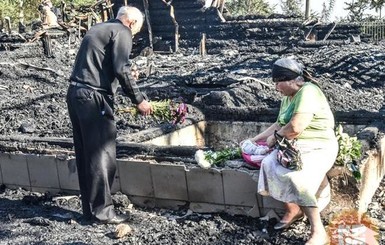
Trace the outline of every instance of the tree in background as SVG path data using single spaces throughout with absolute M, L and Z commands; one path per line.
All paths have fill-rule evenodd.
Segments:
M 225 3 L 227 8 L 231 14 L 236 16 L 241 15 L 255 14 L 264 15 L 268 15 L 272 13 L 272 10 L 268 3 L 264 0 L 229 0 Z
M 323 7 L 321 13 L 320 20 L 323 22 L 329 22 L 330 20 L 331 15 L 333 11 L 335 4 L 335 0 L 329 0 L 329 2 L 327 5 L 325 1 L 323 4 Z
M 378 12 L 380 13 L 380 19 L 381 17 L 381 11 L 383 7 L 385 4 L 385 0 L 355 0 L 350 3 L 349 2 L 345 2 L 346 8 L 349 12 L 348 19 L 351 21 L 361 21 L 369 18 L 373 20 L 373 16 L 365 16 L 364 12 L 369 9 L 374 9 Z
M 0 0 L 0 20 L 2 20 L 6 17 L 10 18 L 12 23 L 18 23 L 19 19 L 20 10 L 20 1 L 23 1 L 22 8 L 23 13 L 25 22 L 29 23 L 32 21 L 40 18 L 38 7 L 42 1 L 40 0 Z M 95 0 L 67 0 L 68 5 L 81 6 L 89 6 L 97 1 Z M 55 7 L 60 7 L 62 1 L 58 0 L 51 0 Z
M 281 0 L 281 6 L 282 12 L 286 15 L 304 16 L 304 15 L 301 10 L 302 8 L 302 0 Z
M 0 18 L 2 21 L 5 17 L 9 17 L 12 23 L 18 22 L 19 18 L 20 8 L 20 1 L 8 0 L 0 0 Z M 38 2 L 39 1 L 35 0 L 24 0 L 23 4 L 24 18 L 26 20 L 34 19 L 35 18 L 39 16 L 39 14 L 37 8 L 38 4 L 34 4 Z
M 382 9 L 385 4 L 385 0 L 371 0 L 370 5 L 372 9 L 376 9 L 374 10 L 379 13 L 379 18 L 382 18 Z

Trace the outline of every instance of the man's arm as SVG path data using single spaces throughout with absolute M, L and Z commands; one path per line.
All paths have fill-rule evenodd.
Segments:
M 112 49 L 112 60 L 115 74 L 125 94 L 130 98 L 132 102 L 138 105 L 144 100 L 143 95 L 139 89 L 131 73 L 131 61 L 130 63 L 129 58 L 132 48 L 132 36 L 130 31 L 121 31 L 115 36 Z

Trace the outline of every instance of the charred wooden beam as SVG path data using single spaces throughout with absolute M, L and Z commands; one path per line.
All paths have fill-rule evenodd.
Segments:
M 178 21 L 177 23 L 175 16 L 174 7 L 172 4 L 171 6 L 172 0 L 170 0 L 168 3 L 166 0 L 162 0 L 169 8 L 170 6 L 170 16 L 174 25 L 175 29 L 174 37 L 175 43 L 175 48 L 174 52 L 178 52 L 179 50 L 179 37 L 180 39 L 179 30 L 179 26 Z
M 149 6 L 148 0 L 143 0 L 144 9 L 145 11 L 145 15 L 147 26 L 149 37 L 149 45 L 152 50 L 153 50 L 153 39 L 152 28 L 150 19 Z
M 200 55 L 204 57 L 204 55 L 205 57 L 207 53 L 206 50 L 206 34 L 204 33 L 203 32 L 202 36 L 199 49 L 200 53 Z

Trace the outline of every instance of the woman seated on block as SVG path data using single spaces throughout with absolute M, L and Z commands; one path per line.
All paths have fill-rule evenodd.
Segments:
M 275 226 L 275 230 L 287 228 L 295 221 L 306 215 L 310 221 L 311 229 L 310 237 L 306 244 L 310 245 L 327 243 L 329 239 L 321 221 L 320 212 L 330 200 L 321 204 L 318 200 L 323 196 L 322 189 L 330 194 L 330 187 L 327 182 L 326 173 L 333 165 L 338 153 L 338 143 L 334 131 L 334 118 L 327 100 L 317 83 L 304 70 L 302 65 L 293 59 L 289 58 L 281 58 L 274 63 L 272 70 L 272 77 L 277 90 L 283 95 L 277 121 L 267 129 L 250 140 L 253 142 L 266 141 L 269 147 L 273 147 L 276 142 L 274 131 L 290 140 L 297 139 L 297 146 L 300 151 L 303 164 L 302 170 L 294 171 L 284 167 L 278 162 L 276 149 L 263 159 L 261 166 L 258 185 L 258 192 L 262 195 L 269 195 L 274 198 L 285 203 L 286 213 Z

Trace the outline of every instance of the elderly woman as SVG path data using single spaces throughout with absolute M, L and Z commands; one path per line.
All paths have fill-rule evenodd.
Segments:
M 338 152 L 338 144 L 334 131 L 334 118 L 326 98 L 317 84 L 305 73 L 302 65 L 293 59 L 283 58 L 276 61 L 273 66 L 272 75 L 276 88 L 283 96 L 277 121 L 264 131 L 250 140 L 254 142 L 265 140 L 270 147 L 274 146 L 276 142 L 274 132 L 289 139 L 297 139 L 297 146 L 300 151 L 303 164 L 302 169 L 297 171 L 287 169 L 280 164 L 277 159 L 277 150 L 272 151 L 262 162 L 258 186 L 258 192 L 262 195 L 269 195 L 274 198 L 285 203 L 286 213 L 275 227 L 276 230 L 288 228 L 295 221 L 302 218 L 304 214 L 308 217 L 311 227 L 311 233 L 307 245 L 328 243 L 328 237 L 320 217 L 319 188 L 327 184 L 326 173 L 332 167 Z

